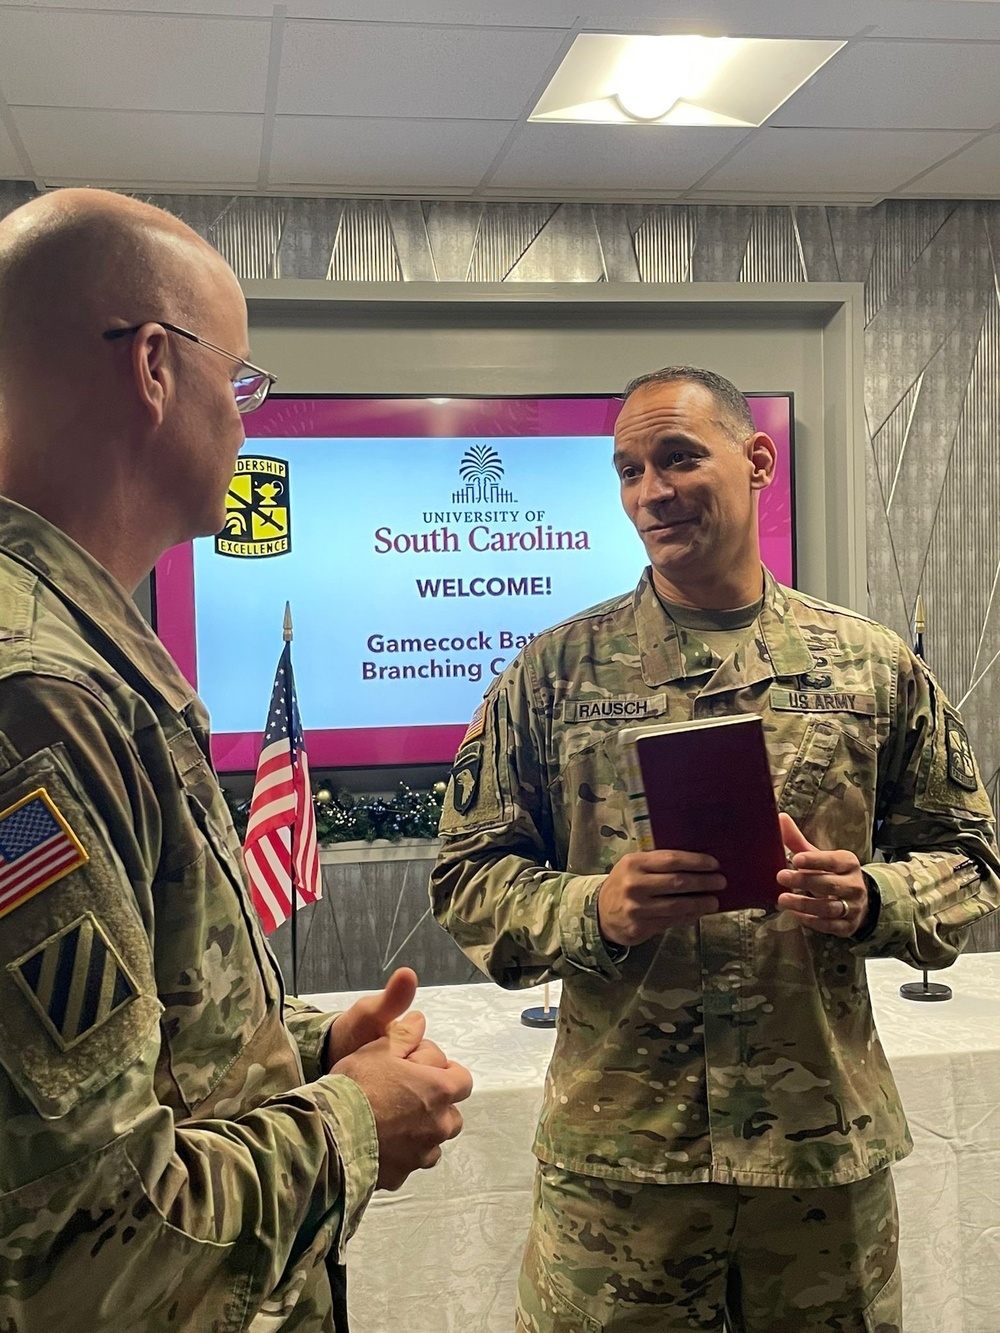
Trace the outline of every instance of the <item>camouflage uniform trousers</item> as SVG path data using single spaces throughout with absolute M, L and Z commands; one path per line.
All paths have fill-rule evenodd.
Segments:
M 679 1333 L 691 1330 L 738 1333 L 901 1333 L 901 1285 L 897 1260 L 898 1226 L 894 1191 L 888 1170 L 846 1185 L 804 1189 L 755 1188 L 699 1183 L 668 1185 L 613 1181 L 574 1174 L 540 1163 L 535 1184 L 535 1212 L 518 1287 L 517 1333 Z

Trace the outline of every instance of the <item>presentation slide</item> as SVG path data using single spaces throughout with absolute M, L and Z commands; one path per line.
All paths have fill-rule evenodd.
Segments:
M 169 551 L 156 569 L 157 631 L 211 709 L 215 761 L 222 772 L 254 769 L 278 654 L 286 600 L 291 606 L 296 687 L 312 768 L 449 762 L 487 685 L 531 638 L 569 615 L 633 587 L 646 562 L 643 547 L 621 507 L 611 460 L 613 426 L 621 402 L 612 398 L 443 399 L 278 398 L 253 415 L 227 502 L 227 525 L 218 536 Z M 779 478 L 762 497 L 761 530 L 765 561 L 782 582 L 794 581 L 790 397 L 753 397 L 754 419 L 779 445 Z

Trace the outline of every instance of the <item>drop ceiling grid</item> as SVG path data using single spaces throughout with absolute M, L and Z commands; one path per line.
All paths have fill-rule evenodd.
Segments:
M 500 199 L 864 202 L 923 194 L 980 197 L 1000 194 L 1000 6 L 994 2 L 917 4 L 910 0 L 843 0 L 831 11 L 786 0 L 692 0 L 659 20 L 660 30 L 682 29 L 700 16 L 704 28 L 746 35 L 848 37 L 849 45 L 756 131 L 526 124 L 537 87 L 574 31 L 641 30 L 650 26 L 645 0 L 620 0 L 614 11 L 581 12 L 576 0 L 408 0 L 403 23 L 398 0 L 186 0 L 60 0 L 13 4 L 0 1 L 0 179 L 30 178 L 46 184 L 89 183 L 148 189 Z M 278 77 L 267 100 L 268 58 L 277 39 Z

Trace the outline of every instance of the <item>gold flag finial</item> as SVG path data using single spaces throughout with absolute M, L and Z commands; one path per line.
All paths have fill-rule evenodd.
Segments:
M 925 620 L 924 603 L 922 594 L 918 593 L 916 601 L 915 616 L 915 630 L 918 635 L 922 635 L 925 631 L 926 625 Z
M 283 622 L 283 640 L 286 642 L 291 642 L 293 638 L 292 621 L 290 607 L 290 603 L 286 601 Z

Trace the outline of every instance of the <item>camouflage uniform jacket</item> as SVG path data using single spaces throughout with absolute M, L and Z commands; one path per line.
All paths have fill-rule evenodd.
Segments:
M 285 998 L 246 892 L 239 844 L 212 768 L 205 710 L 121 588 L 85 552 L 35 514 L 0 499 L 0 849 L 6 857 L 16 823 L 11 808 L 42 790 L 90 859 L 7 910 L 0 877 L 0 1328 L 10 1333 L 47 1329 L 155 1333 L 320 1333 L 334 1328 L 326 1251 L 341 1252 L 375 1186 L 377 1144 L 368 1100 L 350 1079 L 321 1075 L 322 1050 L 331 1019 Z
M 585 612 L 533 640 L 492 687 L 458 752 L 441 825 L 443 845 L 430 885 L 435 914 L 477 965 L 508 989 L 559 977 L 563 980 L 558 1029 L 535 1147 L 539 1158 L 568 1170 L 620 1180 L 729 1182 L 756 1186 L 809 1187 L 853 1181 L 905 1156 L 911 1145 L 900 1101 L 873 1024 L 864 958 L 883 955 L 940 968 L 955 960 L 965 928 L 1000 902 L 992 816 L 960 722 L 923 664 L 890 632 L 849 611 L 830 606 L 766 580 L 764 607 L 745 646 L 724 662 L 665 615 L 646 574 L 634 592 Z M 740 712 L 762 715 L 778 801 L 816 846 L 854 851 L 881 891 L 878 925 L 863 944 L 809 932 L 784 913 L 722 912 L 626 951 L 605 948 L 597 925 L 596 900 L 603 876 L 631 845 L 617 730 L 626 721 L 666 722 Z M 873 838 L 887 859 L 872 865 Z

